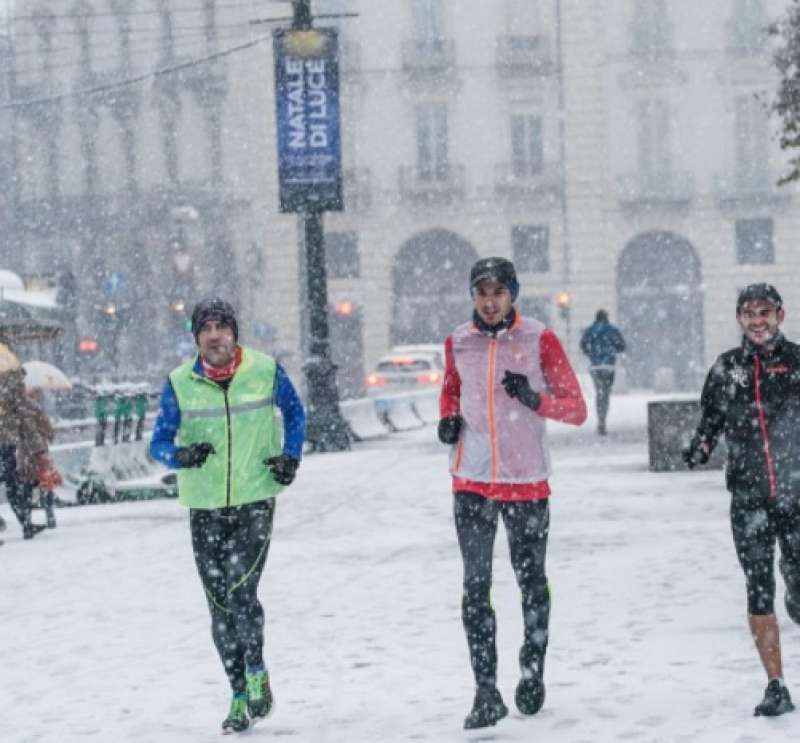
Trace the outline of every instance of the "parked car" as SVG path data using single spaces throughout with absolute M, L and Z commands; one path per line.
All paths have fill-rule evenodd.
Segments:
M 372 396 L 380 396 L 412 391 L 437 389 L 441 385 L 444 373 L 444 353 L 443 346 L 437 344 L 397 345 L 388 354 L 379 359 L 373 371 L 366 378 L 367 395 Z

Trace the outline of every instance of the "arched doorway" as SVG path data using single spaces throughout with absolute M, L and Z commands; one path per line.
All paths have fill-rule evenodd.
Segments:
M 617 268 L 617 303 L 619 324 L 627 342 L 627 371 L 630 384 L 641 387 L 653 387 L 657 369 L 670 369 L 675 389 L 693 389 L 699 385 L 703 372 L 704 327 L 700 261 L 691 243 L 676 234 L 664 231 L 642 233 L 628 243 L 620 256 Z
M 470 243 L 456 234 L 445 230 L 435 229 L 417 234 L 406 242 L 395 257 L 392 273 L 393 299 L 391 336 L 392 344 L 441 342 L 456 325 L 471 318 L 472 305 L 468 287 L 469 270 L 478 257 L 478 253 Z

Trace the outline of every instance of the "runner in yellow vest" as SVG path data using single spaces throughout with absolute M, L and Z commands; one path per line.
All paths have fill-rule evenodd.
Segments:
M 263 654 L 264 634 L 264 613 L 256 594 L 269 547 L 277 493 L 292 482 L 301 458 L 306 419 L 301 401 L 284 370 L 272 357 L 238 345 L 238 324 L 232 306 L 221 299 L 200 301 L 192 313 L 192 330 L 200 352 L 197 357 L 174 369 L 164 388 L 150 448 L 152 456 L 177 470 L 179 501 L 189 508 L 194 557 L 207 597 L 212 620 L 212 636 L 234 693 L 229 712 L 222 724 L 222 730 L 240 732 L 248 727 L 251 719 L 266 717 L 272 710 L 273 698 Z M 274 407 L 281 409 L 282 431 Z

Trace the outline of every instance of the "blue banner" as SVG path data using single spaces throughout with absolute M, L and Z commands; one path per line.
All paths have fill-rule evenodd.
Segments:
M 338 60 L 338 39 L 336 30 L 327 28 L 303 31 L 277 30 L 274 34 L 278 160 L 281 212 L 310 211 L 339 211 L 343 209 Z

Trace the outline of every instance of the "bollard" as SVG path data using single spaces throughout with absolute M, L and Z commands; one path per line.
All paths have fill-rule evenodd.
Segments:
M 126 443 L 130 442 L 131 438 L 133 422 L 132 418 L 133 408 L 133 399 L 131 396 L 123 394 L 120 401 L 120 413 L 122 420 L 122 442 Z
M 103 446 L 105 442 L 106 429 L 108 417 L 108 410 L 110 399 L 110 395 L 101 393 L 96 396 L 95 401 L 94 410 L 97 423 L 95 442 L 95 446 Z
M 134 409 L 137 420 L 135 434 L 135 441 L 142 441 L 144 424 L 146 414 L 147 396 L 145 392 L 140 392 L 134 398 Z

